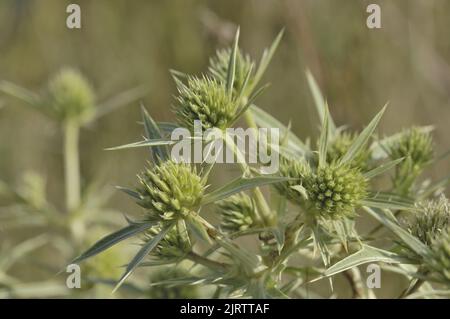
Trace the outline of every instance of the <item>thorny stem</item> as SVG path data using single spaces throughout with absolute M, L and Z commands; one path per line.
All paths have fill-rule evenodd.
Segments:
M 80 201 L 80 180 L 79 157 L 78 143 L 79 141 L 79 127 L 77 123 L 70 121 L 64 124 L 64 160 L 65 180 L 66 202 L 66 208 L 68 212 L 71 212 L 78 208 Z

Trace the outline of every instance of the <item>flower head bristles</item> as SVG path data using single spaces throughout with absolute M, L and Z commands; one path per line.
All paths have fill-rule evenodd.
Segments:
M 345 132 L 340 132 L 331 140 L 327 150 L 327 162 L 331 164 L 336 163 L 346 154 L 350 147 L 357 137 L 357 134 L 344 131 Z M 351 166 L 359 168 L 363 171 L 367 169 L 369 165 L 369 161 L 371 157 L 371 152 L 366 149 L 358 153 L 359 154 L 351 161 Z
M 394 183 L 396 187 L 404 192 L 407 192 L 413 184 L 415 180 L 421 173 L 426 165 L 432 161 L 434 153 L 433 148 L 433 142 L 431 134 L 414 126 L 413 128 L 403 131 L 400 137 L 391 142 L 386 145 L 387 153 L 392 160 L 404 158 L 404 161 L 396 168 L 396 177 Z
M 176 226 L 169 231 L 166 235 L 158 244 L 156 248 L 153 252 L 156 255 L 163 258 L 176 258 L 185 256 L 191 249 L 191 246 L 186 234 L 180 234 L 180 231 Z M 152 239 L 161 232 L 161 226 L 155 226 L 146 231 L 144 235 L 144 241 L 148 241 Z
M 409 224 L 408 228 L 409 232 L 425 244 L 431 246 L 432 242 L 442 234 L 450 225 L 450 208 L 448 199 L 442 194 L 441 197 L 437 200 L 428 201 L 420 206 L 420 210 L 416 214 L 413 219 Z
M 360 201 L 366 197 L 368 184 L 367 181 L 358 169 L 345 165 L 340 166 L 333 164 L 328 164 L 319 168 L 315 172 L 311 172 L 305 179 L 304 187 L 307 193 L 312 206 L 312 210 L 316 212 L 325 219 L 340 219 L 344 217 L 354 217 L 356 208 L 360 206 Z
M 253 62 L 248 54 L 245 54 L 238 50 L 236 55 L 235 76 L 233 87 L 233 94 L 236 96 L 244 87 L 248 73 L 251 72 L 252 68 Z M 227 79 L 230 57 L 232 51 L 231 47 L 227 49 L 223 49 L 216 52 L 216 56 L 210 58 L 210 63 L 209 70 L 212 76 L 221 82 L 225 83 Z M 252 86 L 253 80 L 251 76 L 246 84 L 250 87 Z
M 450 286 L 450 227 L 447 227 L 440 236 L 433 240 L 431 244 L 431 253 L 429 257 L 425 259 L 425 265 L 427 270 L 431 272 L 430 277 L 434 280 L 445 284 Z
M 231 123 L 235 116 L 238 108 L 238 104 L 226 90 L 225 86 L 219 81 L 206 75 L 201 77 L 189 76 L 186 85 L 178 81 L 177 84 L 179 94 L 177 98 L 178 104 L 175 109 L 179 124 L 187 128 L 192 129 L 196 120 L 201 121 L 203 129 L 214 128 L 225 129 Z
M 179 163 L 169 160 L 146 170 L 138 176 L 141 185 L 138 191 L 141 198 L 138 203 L 143 207 L 149 209 L 149 219 L 159 219 L 164 221 L 182 218 L 197 210 L 203 195 L 205 184 L 201 177 L 197 174 L 196 169 L 185 163 Z
M 247 230 L 254 227 L 258 224 L 257 217 L 258 215 L 256 211 L 257 210 L 256 205 L 253 199 L 249 196 L 243 193 L 234 195 L 225 200 L 221 201 L 219 204 L 219 214 L 222 216 L 221 229 L 226 232 L 230 233 Z
M 89 119 L 94 114 L 94 101 L 95 99 L 93 91 L 87 80 L 77 71 L 69 68 L 65 68 L 58 72 L 54 77 L 50 79 L 41 103 L 44 109 L 46 109 L 49 114 L 61 122 L 73 121 L 79 123 L 81 123 Z
M 299 205 L 304 204 L 306 197 L 297 190 L 292 187 L 299 185 L 304 184 L 305 177 L 310 175 L 311 169 L 307 162 L 303 160 L 299 160 L 282 156 L 281 155 L 279 165 L 279 175 L 285 177 L 293 179 L 286 182 L 280 183 L 275 184 L 274 186 L 278 191 L 281 194 L 291 201 Z

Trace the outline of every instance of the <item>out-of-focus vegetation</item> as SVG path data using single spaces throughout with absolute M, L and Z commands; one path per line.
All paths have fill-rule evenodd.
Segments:
M 209 58 L 217 48 L 230 44 L 237 25 L 241 25 L 241 46 L 256 57 L 284 26 L 285 36 L 265 76 L 272 81 L 270 93 L 259 98 L 258 105 L 286 123 L 292 120 L 294 134 L 317 136 L 317 120 L 304 71 L 308 67 L 316 77 L 328 100 L 333 117 L 339 123 L 351 123 L 353 129 L 360 129 L 388 99 L 391 104 L 380 126 L 383 132 L 393 133 L 413 124 L 420 126 L 432 124 L 438 128 L 433 132 L 438 156 L 450 146 L 450 128 L 447 124 L 450 114 L 450 50 L 449 23 L 450 2 L 442 0 L 376 1 L 382 7 L 382 30 L 369 30 L 366 26 L 366 6 L 373 1 L 294 0 L 146 1 L 105 0 L 77 1 L 82 11 L 82 30 L 70 30 L 65 27 L 66 7 L 71 1 L 45 0 L 5 0 L 0 2 L 0 79 L 18 84 L 39 93 L 45 86 L 49 77 L 63 67 L 69 66 L 78 69 L 91 83 L 98 101 L 105 101 L 126 89 L 143 85 L 149 91 L 141 99 L 156 119 L 163 121 L 173 118 L 170 110 L 176 88 L 167 69 L 175 69 L 188 73 L 197 73 L 205 69 Z M 24 106 L 22 101 L 0 94 L 0 181 L 0 190 L 13 189 L 18 192 L 0 198 L 0 219 L 0 262 L 0 296 L 86 296 L 90 293 L 107 297 L 112 287 L 108 281 L 98 279 L 96 270 L 89 270 L 100 288 L 94 292 L 66 291 L 64 277 L 53 277 L 80 248 L 71 247 L 63 226 L 40 221 L 39 208 L 51 202 L 51 213 L 65 215 L 64 173 L 61 130 L 54 122 Z M 95 209 L 101 207 L 101 217 L 115 223 L 121 212 L 133 215 L 139 211 L 131 200 L 119 192 L 114 192 L 113 185 L 135 185 L 135 176 L 143 167 L 147 158 L 147 150 L 108 152 L 103 148 L 128 143 L 141 134 L 139 103 L 135 100 L 83 127 L 80 137 L 81 186 L 85 190 L 94 184 L 112 192 L 104 201 L 92 204 Z M 400 294 L 397 282 L 384 279 L 382 289 L 387 297 Z M 10 222 L 11 197 L 21 196 L 34 205 L 14 207 L 14 222 Z M 104 260 L 102 270 L 114 277 L 116 270 L 110 263 L 120 266 L 125 262 L 111 254 L 115 262 Z M 441 171 L 448 171 L 448 161 L 441 161 L 429 168 L 431 175 L 439 179 Z M 148 288 L 145 273 L 138 282 L 140 287 L 130 286 L 124 297 Z M 101 229 L 93 231 L 91 243 L 107 232 Z M 346 284 L 338 278 L 336 282 L 337 289 L 347 289 Z M 21 287 L 24 295 L 16 294 L 7 287 Z M 39 227 L 23 226 L 33 218 Z M 228 171 L 215 173 L 217 180 L 224 178 Z M 54 243 L 55 233 L 64 240 Z M 370 221 L 360 220 L 368 229 Z M 89 228 L 96 222 L 87 220 Z

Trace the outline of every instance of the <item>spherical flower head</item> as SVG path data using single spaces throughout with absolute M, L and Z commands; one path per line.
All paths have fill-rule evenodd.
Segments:
M 229 49 L 218 50 L 215 56 L 210 59 L 210 63 L 209 70 L 212 75 L 222 83 L 226 83 L 231 52 L 231 48 L 227 48 Z M 241 90 L 245 82 L 246 77 L 252 66 L 252 61 L 249 55 L 244 55 L 239 49 L 236 56 L 235 77 L 233 88 L 234 94 L 238 94 Z M 248 84 L 251 84 L 252 78 L 250 77 Z
M 344 217 L 354 217 L 356 208 L 360 206 L 360 201 L 365 198 L 367 191 L 367 181 L 358 169 L 343 165 L 339 166 L 334 164 L 330 164 L 325 166 L 318 168 L 316 172 L 312 172 L 305 180 L 306 182 L 304 186 L 307 192 L 310 201 L 312 205 L 312 210 L 325 219 L 340 219 Z
M 431 247 L 431 253 L 430 257 L 425 259 L 426 266 L 427 270 L 431 271 L 430 277 L 435 280 L 450 286 L 450 227 L 448 227 L 439 237 L 433 240 Z
M 87 80 L 76 70 L 66 68 L 57 73 L 49 82 L 42 102 L 44 108 L 54 117 L 61 122 L 74 121 L 80 123 L 90 118 L 94 111 L 94 101 L 95 99 L 93 91 Z
M 148 292 L 149 298 L 154 299 L 195 299 L 201 297 L 196 286 L 190 285 L 174 285 L 162 284 L 160 285 L 152 286 Z M 150 278 L 150 283 L 155 283 L 182 278 L 191 277 L 192 275 L 188 272 L 182 269 L 170 267 L 170 269 L 166 268 L 160 269 L 153 273 Z
M 429 201 L 419 206 L 420 209 L 410 223 L 408 228 L 409 232 L 429 247 L 435 239 L 441 236 L 450 225 L 450 210 L 449 201 L 443 195 L 437 200 Z
M 354 133 L 347 132 L 343 131 L 336 135 L 330 142 L 328 146 L 327 153 L 327 162 L 331 164 L 336 163 L 346 154 L 350 147 L 353 143 L 358 135 Z M 371 152 L 369 150 L 365 149 L 358 154 L 351 162 L 351 166 L 359 168 L 362 170 L 366 170 L 371 156 Z
M 194 121 L 201 121 L 203 129 L 214 128 L 224 129 L 228 127 L 235 115 L 238 105 L 226 91 L 225 86 L 217 80 L 206 76 L 200 78 L 196 77 L 189 77 L 186 85 L 178 83 L 178 90 L 179 94 L 177 98 L 178 104 L 175 110 L 179 123 L 185 127 L 192 129 L 194 125 Z
M 191 249 L 190 243 L 186 238 L 187 234 L 181 235 L 177 227 L 173 227 L 158 244 L 156 248 L 152 253 L 156 255 L 161 258 L 176 258 L 185 256 Z M 161 226 L 156 226 L 147 230 L 144 235 L 144 241 L 150 240 L 161 232 Z
M 256 226 L 257 225 L 256 216 L 256 205 L 251 197 L 243 193 L 236 195 L 234 195 L 224 200 L 219 203 L 220 214 L 222 217 L 221 229 L 226 232 L 231 233 L 247 230 Z
M 139 180 L 141 185 L 138 192 L 141 198 L 138 203 L 143 207 L 149 209 L 149 219 L 172 220 L 182 218 L 193 212 L 197 211 L 204 192 L 205 184 L 201 177 L 197 174 L 196 170 L 189 165 L 184 163 L 179 163 L 169 160 L 144 171 L 143 173 L 139 175 Z
M 298 191 L 291 187 L 304 184 L 305 177 L 310 175 L 311 169 L 309 165 L 305 161 L 292 158 L 284 156 L 280 156 L 279 163 L 279 175 L 285 177 L 291 178 L 292 180 L 280 183 L 273 184 L 281 195 L 285 196 L 289 200 L 296 204 L 301 205 L 305 202 L 305 197 Z
M 416 127 L 410 129 L 403 132 L 399 138 L 390 143 L 387 147 L 388 153 L 391 158 L 395 160 L 396 159 L 403 158 L 410 159 L 412 167 L 412 173 L 417 173 L 421 171 L 424 165 L 430 162 L 433 157 L 433 142 L 430 132 L 426 132 Z M 407 161 L 399 165 L 406 165 Z

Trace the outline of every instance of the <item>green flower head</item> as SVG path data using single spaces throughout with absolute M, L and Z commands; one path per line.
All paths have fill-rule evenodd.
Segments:
M 414 219 L 409 224 L 408 229 L 410 233 L 427 245 L 430 246 L 435 239 L 441 236 L 450 225 L 450 213 L 448 200 L 443 195 L 437 200 L 429 201 L 422 205 L 420 211 L 416 212 Z
M 186 236 L 188 234 L 181 234 L 177 227 L 172 228 L 158 244 L 156 248 L 152 253 L 160 257 L 165 258 L 173 258 L 182 257 L 186 255 L 191 249 L 190 243 Z M 155 236 L 161 232 L 161 227 L 155 226 L 146 231 L 144 237 L 144 241 L 151 240 Z
M 224 85 L 219 81 L 208 76 L 196 77 L 190 76 L 187 81 L 187 85 L 177 81 L 178 90 L 179 94 L 177 98 L 178 105 L 175 109 L 179 124 L 192 129 L 195 120 L 200 120 L 204 129 L 215 128 L 224 129 L 230 125 L 236 114 L 238 107 L 238 103 L 227 93 Z
M 222 218 L 221 228 L 225 231 L 231 233 L 239 231 L 243 231 L 249 229 L 253 227 L 257 224 L 256 217 L 256 206 L 253 199 L 249 196 L 243 193 L 236 195 L 234 195 L 224 200 L 219 203 L 219 207 Z
M 286 157 L 284 156 L 280 156 L 279 165 L 279 172 L 280 176 L 292 178 L 292 180 L 286 182 L 274 184 L 275 188 L 277 189 L 280 194 L 286 196 L 286 198 L 295 203 L 299 205 L 304 204 L 305 197 L 300 193 L 292 187 L 303 184 L 305 177 L 310 175 L 311 169 L 309 165 L 304 161 Z
M 387 151 L 392 160 L 403 158 L 410 160 L 410 164 L 406 161 L 400 165 L 411 165 L 411 172 L 416 173 L 420 172 L 424 166 L 432 160 L 433 156 L 433 141 L 430 133 L 424 131 L 414 126 L 413 128 L 403 131 L 400 137 L 387 145 Z
M 210 63 L 209 70 L 213 77 L 214 77 L 222 83 L 226 83 L 229 65 L 230 57 L 232 51 L 230 47 L 229 49 L 218 50 L 215 56 L 210 59 Z M 233 90 L 235 95 L 239 93 L 243 88 L 247 74 L 250 72 L 253 63 L 249 55 L 245 55 L 238 49 L 236 56 L 236 60 L 235 77 L 233 86 Z M 252 81 L 251 76 L 248 83 L 251 87 Z
M 358 135 L 354 133 L 346 132 L 345 131 L 338 134 L 331 140 L 327 150 L 327 162 L 331 164 L 336 163 L 346 154 L 350 147 L 353 143 Z M 363 170 L 367 169 L 371 154 L 369 150 L 365 149 L 359 153 L 352 161 L 351 166 L 359 168 Z
M 63 122 L 70 121 L 82 122 L 88 119 L 94 113 L 94 101 L 95 99 L 93 91 L 90 85 L 84 77 L 76 70 L 66 68 L 57 73 L 54 77 L 50 79 L 42 100 L 43 108 L 47 110 L 50 114 L 50 115 Z
M 172 220 L 185 217 L 190 213 L 197 210 L 203 195 L 205 183 L 193 167 L 187 164 L 179 163 L 169 160 L 150 169 L 146 169 L 143 173 L 139 175 L 139 180 L 141 185 L 138 191 L 141 198 L 138 203 L 143 207 L 149 209 L 150 219 Z
M 339 219 L 343 217 L 353 217 L 355 214 L 355 209 L 360 205 L 360 201 L 366 197 L 367 191 L 367 181 L 363 176 L 358 169 L 347 166 L 340 166 L 333 164 L 327 164 L 326 166 L 319 168 L 306 177 L 304 186 L 313 209 L 322 217 L 326 219 Z
M 450 227 L 446 227 L 448 228 L 437 238 L 433 240 L 431 247 L 431 253 L 430 257 L 425 260 L 427 270 L 431 271 L 430 277 L 434 280 L 445 284 L 450 286 Z

